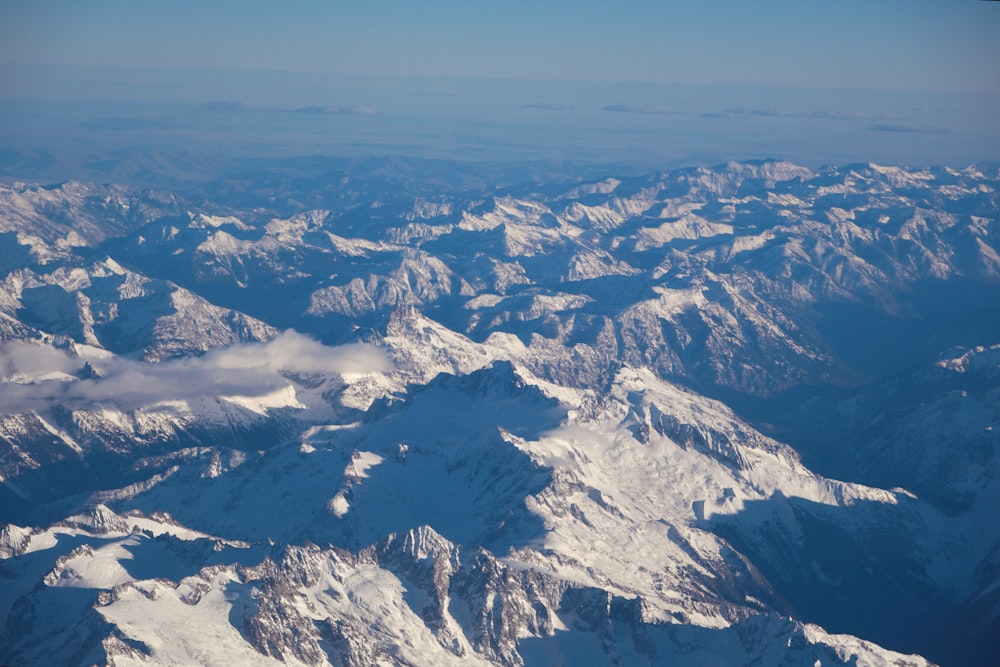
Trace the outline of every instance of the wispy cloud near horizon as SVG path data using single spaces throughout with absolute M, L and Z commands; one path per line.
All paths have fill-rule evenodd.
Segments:
M 816 119 L 831 120 L 901 120 L 901 116 L 890 114 L 859 111 L 825 110 L 801 111 L 763 107 L 753 107 L 751 108 L 733 108 L 720 111 L 706 113 L 702 116 L 709 118 L 746 118 L 751 117 Z
M 338 115 L 371 116 L 379 114 L 375 108 L 360 106 L 337 106 L 315 105 L 313 106 L 300 107 L 292 110 L 293 113 Z
M 531 109 L 549 111 L 570 111 L 573 107 L 569 105 L 552 103 L 527 103 L 520 105 L 520 109 Z
M 688 112 L 677 111 L 669 107 L 636 105 L 630 104 L 612 104 L 602 107 L 601 111 L 638 114 L 661 115 L 684 115 Z
M 896 124 L 880 123 L 869 125 L 866 129 L 870 131 L 893 133 L 932 134 L 942 135 L 948 134 L 952 131 L 947 128 L 931 126 L 914 126 L 902 124 Z

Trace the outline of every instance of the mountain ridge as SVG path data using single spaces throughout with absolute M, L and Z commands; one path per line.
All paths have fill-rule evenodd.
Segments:
M 997 492 L 997 399 L 1000 269 L 997 170 L 883 167 L 872 163 L 808 169 L 774 160 L 567 183 L 538 182 L 477 192 L 441 186 L 438 172 L 393 191 L 378 169 L 338 175 L 320 203 L 310 193 L 319 181 L 287 179 L 268 206 L 260 206 L 269 175 L 177 193 L 85 184 L 3 186 L 0 371 L 0 476 L 11 507 L 0 536 L 6 617 L 0 661 L 163 664 L 231 655 L 253 664 L 537 664 L 588 659 L 594 664 L 822 662 L 896 665 L 955 660 L 984 664 L 995 651 L 992 589 L 1000 532 L 982 528 Z M 180 625 L 180 609 L 193 613 L 220 643 Z M 51 407 L 62 396 L 77 402 L 66 410 Z

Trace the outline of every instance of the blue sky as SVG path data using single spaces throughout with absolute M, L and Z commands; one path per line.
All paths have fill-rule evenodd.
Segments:
M 717 0 L 683 2 L 626 0 L 615 3 L 579 0 L 481 2 L 476 0 L 397 0 L 276 2 L 245 0 L 147 2 L 135 0 L 35 0 L 31 2 L 0 0 L 0 64 L 267 70 L 324 73 L 446 77 L 669 82 L 936 91 L 1000 92 L 1000 3 L 975 0 L 777 0 L 768 2 Z
M 0 0 L 0 170 L 65 156 L 66 164 L 112 163 L 122 155 L 184 150 L 210 155 L 264 157 L 316 154 L 346 156 L 406 155 L 474 160 L 566 160 L 656 168 L 766 157 L 786 158 L 810 166 L 871 160 L 894 164 L 966 164 L 1000 159 L 1000 2 L 971 0 L 704 0 L 699 2 L 562 0 L 366 0 L 362 1 L 186 0 Z M 53 169 L 53 179 L 77 174 Z

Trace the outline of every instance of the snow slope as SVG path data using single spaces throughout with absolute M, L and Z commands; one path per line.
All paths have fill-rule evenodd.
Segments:
M 470 192 L 419 178 L 393 188 L 375 171 L 271 186 L 270 174 L 185 195 L 85 184 L 0 186 L 0 509 L 0 662 L 14 664 L 605 665 L 802 664 L 917 665 L 989 663 L 996 650 L 1000 539 L 992 519 L 998 497 L 996 441 L 1000 276 L 996 169 L 906 168 L 861 164 L 815 170 L 765 160 L 590 182 L 543 183 Z

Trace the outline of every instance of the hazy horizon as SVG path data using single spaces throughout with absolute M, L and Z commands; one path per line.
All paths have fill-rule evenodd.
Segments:
M 27 6 L 0 3 L 0 176 L 8 179 L 125 178 L 112 164 L 130 160 L 209 161 L 313 156 L 358 157 L 401 156 L 481 162 L 565 161 L 639 171 L 778 157 L 809 166 L 871 161 L 910 166 L 938 164 L 961 166 L 1000 159 L 1000 80 L 993 69 L 1000 56 L 1000 4 L 967 0 L 808 4 L 785 2 L 676 7 L 636 0 L 614 7 L 593 3 L 510 3 L 501 7 L 439 0 L 413 5 L 392 0 L 360 6 L 306 2 L 280 8 L 262 2 L 157 5 L 111 1 L 97 5 L 47 0 Z
M 136 158 L 164 159 L 181 154 L 204 160 L 270 159 L 314 155 L 341 157 L 401 156 L 481 162 L 523 162 L 547 160 L 623 166 L 635 172 L 761 158 L 785 159 L 811 167 L 869 161 L 915 166 L 938 164 L 963 166 L 1000 157 L 1000 95 L 828 90 L 791 87 L 394 77 L 134 69 L 7 67 L 8 80 L 32 78 L 36 92 L 45 80 L 47 94 L 31 96 L 14 84 L 0 93 L 0 176 L 54 181 L 75 178 L 103 180 L 114 176 L 113 163 Z

